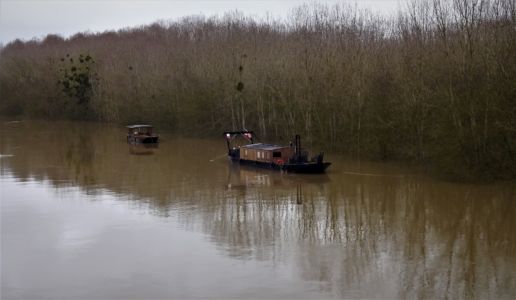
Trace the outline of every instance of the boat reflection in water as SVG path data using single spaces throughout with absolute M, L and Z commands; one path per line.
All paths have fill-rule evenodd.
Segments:
M 324 195 L 331 182 L 331 178 L 326 174 L 317 174 L 319 175 L 278 172 L 270 169 L 262 169 L 247 165 L 242 165 L 237 163 L 229 164 L 226 190 L 235 192 L 241 199 L 247 199 L 247 205 L 259 205 L 270 202 L 277 202 L 281 205 L 303 204 L 303 200 L 320 200 L 318 197 Z
M 282 191 L 286 191 L 292 201 L 298 204 L 302 204 L 303 194 L 303 188 L 308 189 L 314 188 L 322 191 L 325 184 L 331 181 L 330 177 L 326 174 L 309 175 L 305 174 L 277 172 L 270 169 L 263 169 L 237 163 L 232 163 L 229 166 L 227 190 L 245 190 L 250 189 L 251 194 L 254 189 L 270 188 L 277 192 Z
M 155 143 L 156 144 L 128 144 L 129 149 L 129 153 L 133 155 L 151 155 L 155 153 L 155 152 L 158 148 L 159 144 Z

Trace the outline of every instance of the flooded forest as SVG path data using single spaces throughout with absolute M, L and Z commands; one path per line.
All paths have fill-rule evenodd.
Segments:
M 87 120 L 124 124 L 140 122 L 151 123 L 165 130 L 192 137 L 216 137 L 226 130 L 247 128 L 255 131 L 262 140 L 287 140 L 297 133 L 303 136 L 307 144 L 357 159 L 397 160 L 414 162 L 441 176 L 462 180 L 516 179 L 516 5 L 514 0 L 442 0 L 414 1 L 409 2 L 394 16 L 379 15 L 347 5 L 331 6 L 308 4 L 294 9 L 286 19 L 248 17 L 235 11 L 219 17 L 193 16 L 174 21 L 162 21 L 141 27 L 98 33 L 83 32 L 67 38 L 51 34 L 43 38 L 27 41 L 15 40 L 0 49 L 0 114 L 23 118 Z

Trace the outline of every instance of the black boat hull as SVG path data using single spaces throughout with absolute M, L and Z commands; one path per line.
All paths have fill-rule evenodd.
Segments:
M 157 144 L 159 141 L 159 137 L 157 136 L 139 137 L 133 137 L 129 136 L 127 139 L 128 143 L 133 144 Z
M 324 173 L 325 171 L 331 164 L 330 162 L 319 163 L 315 162 L 294 163 L 286 164 L 278 164 L 266 162 L 261 162 L 257 161 L 247 160 L 236 158 L 230 156 L 229 158 L 233 161 L 244 165 L 277 170 L 281 170 L 286 172 L 301 173 L 312 173 L 310 174 Z
M 330 162 L 319 163 L 311 162 L 306 162 L 308 163 L 285 164 L 281 166 L 283 170 L 288 172 L 303 173 L 324 173 L 325 171 L 331 164 Z

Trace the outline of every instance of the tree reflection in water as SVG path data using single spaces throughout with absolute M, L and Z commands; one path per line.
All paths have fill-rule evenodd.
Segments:
M 401 176 L 388 165 L 374 164 L 360 166 L 365 175 L 341 171 L 355 166 L 335 156 L 333 170 L 327 175 L 304 176 L 267 170 L 245 168 L 223 160 L 209 161 L 209 157 L 218 157 L 224 150 L 223 141 L 188 139 L 169 136 L 152 155 L 133 155 L 127 151 L 124 129 L 100 124 L 57 122 L 22 122 L 2 124 L 0 154 L 13 156 L 0 160 L 2 174 L 8 173 L 22 181 L 29 179 L 50 181 L 56 187 L 77 186 L 89 193 L 105 188 L 119 195 L 135 209 L 147 210 L 159 216 L 175 218 L 188 230 L 203 231 L 222 253 L 234 259 L 268 261 L 277 267 L 290 267 L 292 274 L 310 282 L 319 282 L 321 290 L 340 297 L 435 298 L 510 298 L 516 292 L 516 220 L 516 188 L 510 184 L 475 185 L 443 183 L 420 176 Z M 367 176 L 377 174 L 386 176 Z

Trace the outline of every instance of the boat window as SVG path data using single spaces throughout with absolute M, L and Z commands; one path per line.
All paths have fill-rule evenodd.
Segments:
M 273 152 L 273 156 L 274 158 L 281 157 L 281 152 Z

